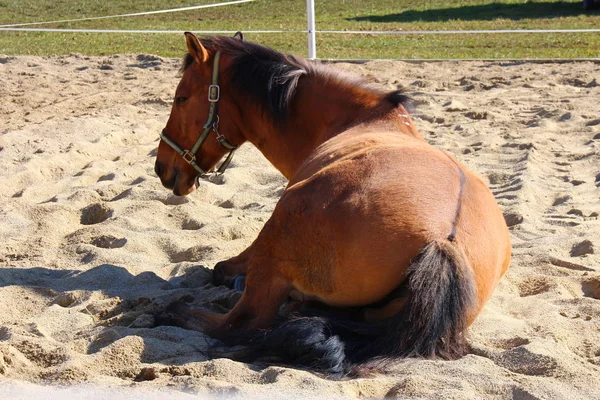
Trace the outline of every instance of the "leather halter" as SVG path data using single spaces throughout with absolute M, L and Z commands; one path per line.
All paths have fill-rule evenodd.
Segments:
M 218 130 L 219 122 L 219 117 L 217 113 L 217 108 L 220 97 L 220 86 L 218 85 L 219 71 L 219 64 L 221 53 L 217 50 L 214 59 L 212 78 L 212 83 L 209 87 L 208 96 L 208 100 L 210 105 L 207 120 L 203 127 L 203 131 L 195 143 L 190 150 L 184 149 L 174 141 L 167 136 L 164 128 L 160 134 L 160 139 L 170 146 L 174 150 L 190 165 L 199 173 L 198 178 L 202 178 L 210 180 L 223 174 L 231 161 L 237 146 L 230 143 Z M 224 147 L 230 151 L 225 160 L 216 171 L 204 171 L 196 162 L 196 154 L 202 145 L 206 140 L 211 131 L 215 131 L 217 141 Z

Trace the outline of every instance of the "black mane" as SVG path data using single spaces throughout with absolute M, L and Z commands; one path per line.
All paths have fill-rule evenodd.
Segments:
M 293 100 L 300 77 L 304 75 L 311 75 L 330 74 L 331 78 L 339 75 L 319 65 L 290 55 L 286 55 L 264 46 L 240 40 L 234 37 L 212 36 L 200 40 L 203 46 L 212 52 L 219 50 L 233 59 L 233 62 L 226 72 L 232 85 L 255 99 L 260 108 L 270 116 L 277 125 L 284 125 L 287 119 L 292 99 Z M 386 98 L 396 105 L 404 102 L 409 98 L 401 91 L 387 93 Z M 185 71 L 195 61 L 191 55 L 187 54 L 183 60 L 181 71 Z M 352 83 L 362 86 L 368 86 L 363 80 Z M 378 89 L 373 89 L 385 96 L 386 93 Z
M 312 69 L 306 61 L 298 59 L 290 55 L 285 55 L 267 47 L 233 38 L 220 36 L 201 38 L 201 42 L 210 52 L 219 50 L 224 54 L 228 55 L 234 59 L 227 72 L 232 85 L 259 101 L 259 106 L 273 118 L 276 123 L 282 124 L 286 121 L 291 100 L 295 93 L 299 78 L 303 75 L 308 74 Z M 181 71 L 185 71 L 194 61 L 191 55 L 187 54 L 183 60 Z

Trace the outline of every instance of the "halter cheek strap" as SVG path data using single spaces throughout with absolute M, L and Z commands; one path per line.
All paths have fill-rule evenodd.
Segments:
M 208 93 L 209 109 L 207 120 L 203 127 L 203 131 L 195 143 L 190 150 L 184 149 L 174 141 L 167 136 L 164 128 L 160 134 L 160 138 L 175 151 L 190 165 L 199 173 L 199 178 L 204 178 L 211 179 L 211 175 L 218 176 L 222 175 L 230 163 L 237 147 L 229 142 L 219 131 L 218 101 L 220 100 L 220 86 L 218 85 L 219 73 L 219 65 L 221 53 L 218 51 L 215 55 L 214 60 L 212 78 L 212 83 L 209 87 Z M 215 131 L 217 141 L 224 147 L 230 151 L 225 160 L 217 170 L 212 172 L 203 170 L 196 162 L 196 154 L 202 145 L 206 140 L 211 131 Z

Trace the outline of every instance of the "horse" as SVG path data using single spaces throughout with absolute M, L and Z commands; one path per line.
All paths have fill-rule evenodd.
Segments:
M 187 50 L 169 118 L 161 134 L 154 168 L 163 185 L 179 197 L 193 192 L 197 180 L 223 174 L 237 147 L 250 141 L 289 182 L 269 218 L 253 243 L 240 254 L 214 265 L 213 284 L 239 287 L 240 277 L 246 280 L 239 302 L 224 315 L 177 302 L 165 311 L 172 324 L 202 331 L 228 344 L 246 345 L 248 360 L 267 354 L 291 364 L 304 365 L 334 374 L 347 372 L 351 367 L 401 357 L 456 359 L 469 351 L 464 333 L 482 309 L 510 265 L 511 251 L 509 233 L 501 210 L 486 184 L 453 156 L 426 143 L 406 110 L 410 98 L 403 90 L 387 91 L 359 79 L 347 76 L 326 65 L 283 54 L 272 49 L 245 41 L 240 33 L 232 37 L 214 36 L 198 39 L 193 33 L 185 32 Z M 215 170 L 217 164 L 227 153 L 227 159 Z

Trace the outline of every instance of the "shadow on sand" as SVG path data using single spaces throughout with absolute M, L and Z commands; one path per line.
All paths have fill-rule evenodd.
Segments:
M 195 306 L 204 307 L 216 312 L 225 312 L 235 304 L 241 293 L 223 286 L 218 287 L 212 286 L 212 271 L 200 265 L 185 265 L 177 276 L 166 280 L 151 272 L 143 272 L 135 276 L 125 268 L 110 264 L 103 264 L 86 271 L 70 270 L 58 270 L 41 267 L 23 268 L 0 268 L 0 287 L 19 286 L 33 289 L 47 298 L 49 305 L 56 304 L 69 309 L 77 308 L 80 312 L 92 315 L 95 321 L 94 326 L 86 333 L 91 335 L 87 350 L 87 354 L 96 354 L 116 341 L 131 336 L 139 338 L 145 343 L 140 357 L 141 362 L 148 363 L 158 362 L 169 365 L 178 365 L 195 361 L 203 361 L 208 359 L 208 349 L 216 347 L 216 341 L 199 332 L 186 330 L 172 326 L 156 326 L 153 315 L 161 311 L 172 302 L 183 300 L 193 302 Z M 94 300 L 81 310 L 81 301 L 66 304 L 62 301 L 67 293 L 74 293 L 79 291 L 88 292 L 80 298 L 86 303 L 93 293 L 103 293 L 99 300 Z M 103 299 L 111 298 L 117 300 L 108 308 L 102 307 Z

